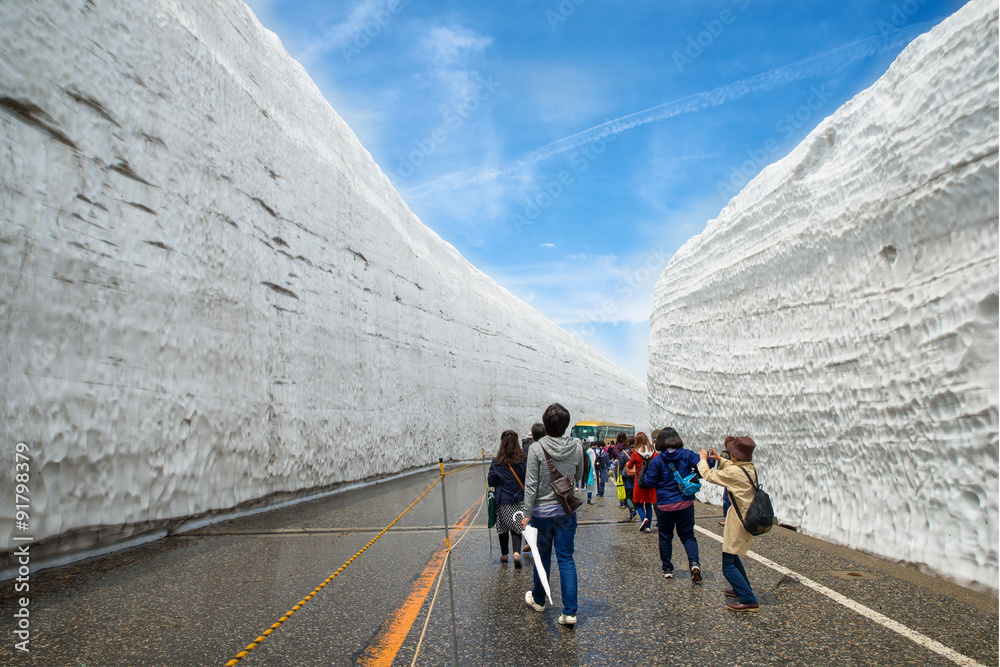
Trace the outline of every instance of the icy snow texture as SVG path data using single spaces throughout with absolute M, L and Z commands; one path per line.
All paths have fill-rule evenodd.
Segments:
M 4 470 L 13 470 L 13 442 L 24 441 L 32 448 L 31 533 L 37 540 L 59 536 L 58 551 L 90 547 L 176 520 L 266 497 L 404 470 L 443 459 L 464 459 L 495 451 L 504 428 L 526 433 L 551 401 L 562 401 L 574 418 L 601 417 L 647 424 L 646 387 L 494 283 L 420 222 L 306 74 L 242 2 L 45 1 L 0 3 L 0 210 L 0 319 L 4 327 L 0 391 Z M 0 547 L 10 548 L 13 494 L 8 474 L 0 485 Z
M 912 42 L 881 79 L 825 120 L 787 157 L 768 167 L 672 258 L 656 286 L 651 326 L 649 386 L 651 422 L 674 425 L 691 448 L 721 447 L 724 435 L 751 435 L 759 446 L 755 455 L 780 520 L 815 536 L 923 566 L 996 589 L 998 572 L 998 335 L 998 168 L 997 3 L 975 0 L 932 31 Z M 721 501 L 716 486 L 703 497 Z

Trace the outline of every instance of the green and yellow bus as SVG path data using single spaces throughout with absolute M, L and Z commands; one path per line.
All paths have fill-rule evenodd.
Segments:
M 583 440 L 591 438 L 596 442 L 602 442 L 606 444 L 613 444 L 616 440 L 618 433 L 624 432 L 628 438 L 635 435 L 635 429 L 633 425 L 629 424 L 623 424 L 601 421 L 582 421 L 577 423 L 572 427 L 571 436 Z

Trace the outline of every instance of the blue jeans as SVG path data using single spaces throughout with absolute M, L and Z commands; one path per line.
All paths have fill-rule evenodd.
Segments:
M 641 522 L 648 519 L 651 523 L 653 516 L 653 507 L 651 503 L 641 503 L 635 504 L 635 508 L 638 513 Z
M 723 503 L 722 507 L 723 517 L 725 520 L 725 517 L 731 504 L 728 491 L 724 487 L 723 492 Z
M 742 604 L 755 604 L 758 602 L 749 583 L 745 570 L 738 555 L 723 552 L 723 574 L 732 586 Z
M 577 514 L 548 518 L 532 517 L 531 523 L 538 531 L 537 541 L 538 550 L 532 558 L 544 568 L 547 576 L 551 575 L 551 554 L 554 545 L 558 564 L 563 607 L 562 614 L 576 616 L 578 607 L 577 592 L 577 573 L 574 558 L 574 544 L 577 525 Z M 545 594 L 539 575 L 539 571 L 536 566 L 533 570 L 533 587 L 532 594 L 535 601 L 540 604 L 544 604 Z
M 687 508 L 673 511 L 664 511 L 655 506 L 658 521 L 659 551 L 663 571 L 672 571 L 672 545 L 674 529 L 676 527 L 677 535 L 684 547 L 689 561 L 689 566 L 699 562 L 698 545 L 694 534 L 695 518 L 694 506 L 692 505 Z

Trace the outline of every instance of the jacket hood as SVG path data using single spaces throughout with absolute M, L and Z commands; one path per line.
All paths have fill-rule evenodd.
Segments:
M 579 439 L 570 437 L 552 437 L 546 435 L 537 442 L 545 449 L 554 461 L 565 461 L 575 452 L 577 447 L 582 445 Z
M 673 451 L 666 449 L 660 452 L 659 451 L 659 455 L 665 459 L 663 460 L 677 464 L 676 463 L 680 461 L 682 448 L 679 448 Z

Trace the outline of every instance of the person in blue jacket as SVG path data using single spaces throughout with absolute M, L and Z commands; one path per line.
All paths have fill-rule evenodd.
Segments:
M 499 539 L 502 563 L 508 562 L 508 533 L 510 536 L 514 565 L 518 570 L 522 565 L 520 556 L 521 544 L 524 491 L 524 484 L 526 469 L 526 459 L 515 432 L 511 430 L 503 431 L 499 449 L 491 464 L 487 478 L 488 485 L 496 488 L 496 508 L 497 512 L 496 527 Z
M 688 558 L 692 582 L 700 583 L 702 579 L 697 541 L 694 532 L 695 520 L 694 497 L 682 495 L 674 477 L 674 469 L 683 479 L 695 471 L 701 457 L 693 451 L 683 448 L 683 443 L 675 429 L 668 427 L 660 430 L 655 441 L 655 449 L 660 453 L 649 462 L 644 479 L 645 484 L 656 489 L 656 502 L 655 507 L 659 540 L 659 550 L 663 575 L 667 579 L 673 579 L 672 547 L 674 528 L 685 549 Z

